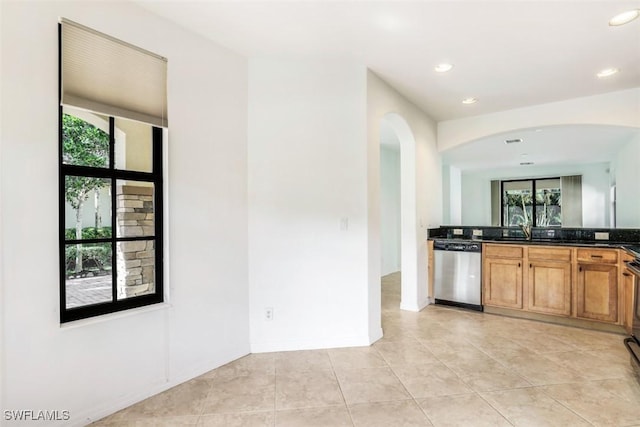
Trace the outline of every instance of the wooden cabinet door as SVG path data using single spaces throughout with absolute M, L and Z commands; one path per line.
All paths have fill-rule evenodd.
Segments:
M 635 299 L 635 292 L 636 280 L 634 275 L 630 271 L 626 270 L 622 273 L 623 275 L 622 281 L 623 283 L 624 307 L 624 315 L 623 324 L 628 334 L 632 334 L 632 327 L 634 319 Z
M 618 269 L 616 265 L 604 264 L 594 264 L 578 263 L 577 290 L 577 317 L 581 318 L 611 322 L 616 323 L 618 320 L 618 288 L 617 283 Z
M 570 262 L 534 261 L 529 262 L 528 279 L 528 310 L 539 313 L 570 316 L 571 314 L 571 271 L 572 267 Z
M 489 305 L 509 308 L 522 309 L 522 280 L 523 276 L 522 269 L 522 261 L 514 259 L 485 258 L 483 271 L 484 295 L 484 304 Z

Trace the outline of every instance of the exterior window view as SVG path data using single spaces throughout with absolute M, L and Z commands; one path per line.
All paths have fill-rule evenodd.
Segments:
M 524 225 L 529 225 L 541 227 L 562 227 L 561 195 L 560 178 L 547 179 L 507 181 L 502 181 L 503 189 L 502 201 L 503 207 L 503 225 L 513 227 Z
M 111 117 L 63 106 L 61 121 L 61 170 L 64 177 L 64 245 L 62 258 L 64 275 L 62 290 L 65 318 L 74 318 L 84 312 L 103 311 L 117 311 L 123 301 L 148 296 L 161 299 L 157 284 L 156 225 L 157 219 L 155 189 L 159 175 L 154 173 L 154 147 L 160 143 L 154 140 L 153 126 L 137 122 Z

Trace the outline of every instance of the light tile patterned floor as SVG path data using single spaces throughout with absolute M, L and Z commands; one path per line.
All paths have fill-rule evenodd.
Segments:
M 399 311 L 400 286 L 398 273 L 383 278 L 383 320 L 384 338 L 370 347 L 260 354 L 249 355 L 99 421 L 95 426 L 291 426 L 295 427 L 384 426 L 640 426 L 640 387 L 632 376 L 628 355 L 618 335 L 434 306 L 417 313 Z

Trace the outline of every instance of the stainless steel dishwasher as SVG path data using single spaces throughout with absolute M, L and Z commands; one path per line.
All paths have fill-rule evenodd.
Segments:
M 435 303 L 456 306 L 475 310 L 483 311 L 481 295 L 481 281 L 482 277 L 481 264 L 481 243 L 466 241 L 434 240 L 434 289 Z

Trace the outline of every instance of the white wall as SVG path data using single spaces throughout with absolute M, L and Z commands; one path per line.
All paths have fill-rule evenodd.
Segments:
M 127 2 L 1 2 L 2 79 L 0 151 L 1 257 L 0 306 L 3 330 L 0 350 L 1 409 L 68 409 L 73 417 L 69 425 L 82 425 L 249 352 L 247 230 L 246 155 L 247 61 Z M 59 323 L 58 242 L 58 114 L 57 110 L 58 74 L 57 21 L 63 16 L 168 57 L 168 88 L 170 131 L 167 145 L 166 202 L 166 267 L 165 284 L 169 294 L 168 304 L 61 327 Z
M 428 304 L 426 231 L 428 227 L 438 227 L 442 220 L 442 184 L 440 159 L 436 146 L 436 123 L 417 107 L 369 70 L 367 74 L 367 136 L 368 170 L 367 174 L 368 186 L 368 236 L 369 312 L 369 327 L 371 335 L 380 329 L 380 278 L 381 274 L 380 257 L 381 252 L 380 237 L 380 148 L 380 122 L 391 114 L 400 117 L 408 127 L 414 142 L 412 147 L 402 148 L 403 141 L 401 136 L 401 179 L 406 181 L 409 175 L 413 175 L 413 182 L 402 183 L 402 191 L 408 190 L 414 194 L 402 194 L 403 204 L 402 283 L 401 307 L 410 310 L 419 310 Z M 404 200 L 413 200 L 413 206 L 406 205 Z M 405 250 L 405 245 L 413 245 L 412 250 Z M 412 152 L 405 156 L 403 150 L 407 149 Z
M 370 344 L 367 327 L 367 243 L 366 120 L 366 68 L 354 64 L 312 61 L 249 60 L 249 232 L 250 238 L 249 255 L 251 346 L 252 352 L 365 345 Z M 265 320 L 266 307 L 273 308 L 273 320 Z
M 381 229 L 381 243 L 382 259 L 381 272 L 383 276 L 400 270 L 401 265 L 400 258 L 401 253 L 400 246 L 400 156 L 399 147 L 391 147 L 382 145 L 380 153 L 380 171 Z
M 519 178 L 525 178 L 552 177 L 574 175 L 582 175 L 583 227 L 609 227 L 609 163 L 598 163 L 582 165 L 568 165 L 501 169 L 478 172 L 462 172 L 462 225 L 491 226 L 491 180 L 505 180 Z
M 462 171 L 457 167 L 449 165 L 442 165 L 443 177 L 443 224 L 461 224 L 462 219 Z
M 621 149 L 614 163 L 615 172 L 616 196 L 616 227 L 631 228 L 640 228 L 640 198 L 638 188 L 638 183 L 640 183 L 640 134 Z

